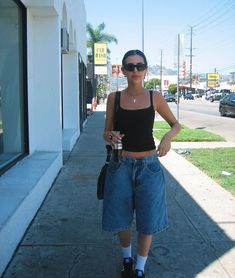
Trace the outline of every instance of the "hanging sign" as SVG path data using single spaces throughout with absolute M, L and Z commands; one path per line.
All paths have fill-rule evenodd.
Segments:
M 107 43 L 95 43 L 94 46 L 94 64 L 97 65 L 106 65 L 107 63 Z

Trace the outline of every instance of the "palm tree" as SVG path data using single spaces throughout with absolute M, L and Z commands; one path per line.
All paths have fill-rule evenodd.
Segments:
M 113 42 L 117 43 L 118 42 L 116 37 L 115 36 L 104 32 L 105 26 L 105 24 L 103 23 L 99 24 L 97 28 L 94 28 L 91 23 L 87 23 L 87 36 L 88 34 L 87 43 L 87 48 L 90 49 L 90 55 L 87 56 L 91 63 L 91 61 L 89 58 L 93 57 L 92 58 L 93 61 L 94 49 L 94 44 L 100 42 L 109 43 Z M 93 96 L 96 97 L 96 80 L 94 70 L 94 64 L 92 67 L 92 73 L 93 77 L 92 78 Z M 107 47 L 107 51 L 109 55 L 110 51 Z
M 88 34 L 87 43 L 87 48 L 91 49 L 91 52 L 93 52 L 94 43 L 101 42 L 105 42 L 109 43 L 113 42 L 117 43 L 118 42 L 116 37 L 113 35 L 103 32 L 105 28 L 105 24 L 103 23 L 99 24 L 97 28 L 95 28 L 91 25 L 93 24 L 88 23 L 87 26 L 87 36 Z M 108 53 L 110 53 L 110 51 L 108 48 Z

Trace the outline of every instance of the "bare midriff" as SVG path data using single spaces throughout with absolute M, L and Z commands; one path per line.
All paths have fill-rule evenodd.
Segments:
M 136 158 L 142 158 L 148 156 L 155 155 L 156 153 L 156 149 L 152 149 L 154 150 L 139 152 L 133 152 L 122 150 L 122 156 Z

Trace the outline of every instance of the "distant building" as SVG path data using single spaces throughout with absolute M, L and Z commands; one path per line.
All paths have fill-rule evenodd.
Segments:
M 86 118 L 86 14 L 84 0 L 59 0 L 55 1 L 47 0 L 9 0 L 0 2 L 0 139 L 0 232 L 0 277 L 25 231 L 44 199 L 63 163 L 63 151 L 70 151 L 81 134 Z
M 177 84 L 177 75 L 162 75 L 162 86 L 162 90 L 167 90 L 169 85 L 172 84 Z M 154 78 L 159 79 L 161 78 L 160 75 L 150 75 L 152 76 L 148 76 L 148 80 L 152 79 Z

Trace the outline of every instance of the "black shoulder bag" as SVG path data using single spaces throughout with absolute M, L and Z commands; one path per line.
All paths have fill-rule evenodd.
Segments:
M 97 184 L 97 197 L 100 201 L 101 200 L 104 198 L 104 189 L 105 181 L 107 170 L 108 165 L 110 161 L 112 149 L 111 145 L 107 144 L 106 147 L 107 154 L 105 163 L 102 167 L 98 177 Z M 115 94 L 114 110 L 113 121 L 113 126 L 115 126 L 116 120 L 116 113 L 118 109 L 119 105 L 120 97 L 120 91 L 117 91 Z

